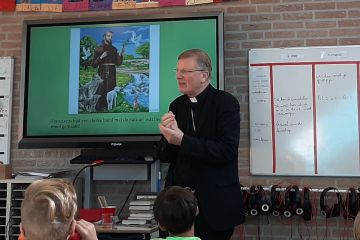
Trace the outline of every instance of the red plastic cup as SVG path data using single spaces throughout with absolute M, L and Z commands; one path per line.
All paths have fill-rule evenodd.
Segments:
M 116 211 L 116 207 L 114 206 L 109 206 L 105 208 L 101 208 L 101 213 L 102 211 L 101 217 L 102 215 L 103 226 L 106 228 L 112 228 L 113 220 L 113 216 L 114 216 Z
M 109 206 L 105 208 L 101 208 L 101 213 L 112 213 L 110 214 L 115 215 L 116 209 L 116 207 L 114 206 Z
M 103 224 L 102 222 L 103 227 L 107 228 L 111 228 L 112 226 L 112 220 L 113 214 L 111 213 L 102 213 L 102 220 Z

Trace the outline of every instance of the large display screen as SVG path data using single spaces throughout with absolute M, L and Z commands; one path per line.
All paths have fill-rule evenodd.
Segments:
M 158 126 L 162 115 L 168 111 L 169 103 L 179 95 L 175 71 L 178 55 L 185 50 L 198 47 L 208 53 L 213 62 L 213 78 L 211 84 L 217 88 L 223 88 L 223 44 L 222 40 L 223 17 L 222 13 L 210 14 L 200 14 L 158 17 L 135 19 L 123 19 L 113 18 L 87 20 L 82 19 L 47 22 L 32 21 L 24 22 L 23 61 L 22 65 L 23 97 L 20 117 L 19 148 L 76 147 L 116 147 L 126 142 L 157 141 L 160 137 Z

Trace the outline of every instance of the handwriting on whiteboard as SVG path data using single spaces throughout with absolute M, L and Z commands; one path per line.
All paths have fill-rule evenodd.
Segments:
M 0 114 L 8 114 L 9 104 L 9 99 L 7 98 L 0 98 Z
M 275 125 L 276 127 L 276 132 L 278 133 L 282 133 L 291 134 L 292 130 L 297 127 L 302 127 L 303 123 L 300 121 L 290 122 L 292 121 L 284 121 L 286 122 L 277 121 Z
M 287 116 L 291 117 L 295 116 L 298 112 L 310 111 L 312 110 L 312 106 L 309 98 L 305 96 L 299 96 L 297 97 L 278 97 L 274 98 L 274 106 L 275 112 L 277 116 Z
M 331 74 L 325 73 L 320 74 L 316 75 L 316 82 L 318 85 L 323 84 L 329 84 L 333 83 L 333 82 L 338 80 L 342 80 L 346 79 L 347 75 L 344 73 Z

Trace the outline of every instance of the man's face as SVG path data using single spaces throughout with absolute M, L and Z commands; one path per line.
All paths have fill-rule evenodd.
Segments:
M 112 42 L 112 33 L 111 32 L 107 32 L 104 37 L 104 40 L 106 44 L 111 44 Z
M 178 87 L 180 92 L 190 97 L 194 97 L 198 95 L 206 87 L 208 83 L 207 79 L 208 73 L 205 71 L 199 71 L 202 70 L 198 65 L 197 62 L 194 58 L 185 58 L 178 61 L 176 74 L 176 78 L 178 82 Z

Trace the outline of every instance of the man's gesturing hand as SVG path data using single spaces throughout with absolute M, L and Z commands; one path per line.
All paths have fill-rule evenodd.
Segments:
M 175 117 L 175 116 L 170 110 L 168 113 L 164 114 L 162 118 L 162 122 L 159 125 L 160 132 L 161 132 L 166 139 L 170 144 L 179 145 L 177 146 L 181 145 L 181 142 L 184 134 L 183 133 L 178 127 Z

